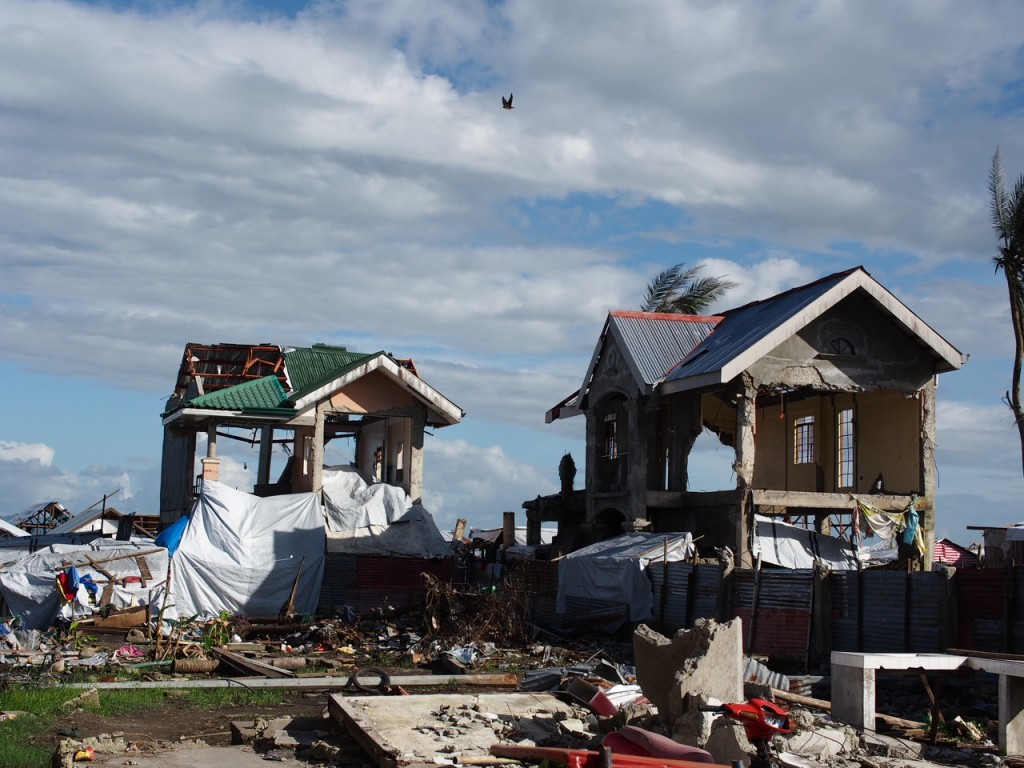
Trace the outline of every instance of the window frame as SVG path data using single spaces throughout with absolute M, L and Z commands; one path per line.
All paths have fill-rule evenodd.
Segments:
M 792 456 L 794 465 L 815 464 L 815 415 L 807 415 L 793 418 L 793 452 Z
M 855 468 L 856 452 L 855 419 L 854 408 L 850 406 L 839 410 L 836 415 L 836 489 L 850 489 L 855 487 Z

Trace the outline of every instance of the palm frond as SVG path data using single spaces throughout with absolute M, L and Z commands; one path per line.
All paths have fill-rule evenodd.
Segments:
M 641 310 L 645 312 L 658 312 L 682 314 L 701 314 L 715 301 L 737 284 L 723 277 L 700 277 L 701 265 L 688 267 L 682 262 L 663 271 L 648 284 Z
M 669 306 L 680 285 L 682 278 L 681 274 L 684 264 L 677 264 L 662 271 L 648 284 L 641 310 L 645 312 L 659 312 L 668 311 L 664 308 Z

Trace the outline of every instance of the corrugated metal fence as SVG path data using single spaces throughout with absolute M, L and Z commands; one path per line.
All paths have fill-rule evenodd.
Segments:
M 654 599 L 652 626 L 669 635 L 700 620 L 742 618 L 744 651 L 755 655 L 784 657 L 807 662 L 830 651 L 897 652 L 935 653 L 952 648 L 1019 654 L 1024 652 L 1024 567 L 907 573 L 881 570 L 819 574 L 809 570 L 770 569 L 734 571 L 727 575 L 721 565 L 672 562 L 648 567 Z M 421 573 L 430 573 L 443 581 L 451 580 L 455 564 L 449 559 L 441 561 L 333 554 L 327 556 L 319 610 L 331 613 L 346 605 L 361 613 L 387 603 L 397 607 L 423 600 Z M 596 630 L 625 621 L 629 606 L 597 599 L 569 598 L 566 613 L 558 614 L 555 609 L 558 586 L 558 562 L 526 561 L 515 566 L 530 597 L 530 620 L 558 632 Z

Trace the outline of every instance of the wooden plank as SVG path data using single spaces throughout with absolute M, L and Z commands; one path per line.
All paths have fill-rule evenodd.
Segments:
M 275 667 L 221 648 L 212 648 L 212 653 L 220 658 L 226 663 L 235 668 L 247 673 L 265 677 L 280 678 L 292 678 L 296 676 L 295 672 Z
M 794 694 L 773 687 L 772 691 L 774 698 L 784 701 L 829 712 L 831 712 L 831 705 L 830 701 Z M 882 721 L 891 727 L 902 729 L 924 729 L 926 725 L 922 722 L 907 720 L 902 718 L 875 712 L 875 718 Z

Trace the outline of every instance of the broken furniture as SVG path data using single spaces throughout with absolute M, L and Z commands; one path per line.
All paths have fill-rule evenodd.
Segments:
M 1021 754 L 1024 750 L 1024 661 L 968 655 L 898 653 L 863 653 L 834 651 L 831 655 L 832 713 L 837 720 L 862 728 L 874 728 L 875 713 L 876 674 L 877 670 L 946 672 L 964 669 L 976 670 L 998 675 L 998 741 L 1000 754 Z

